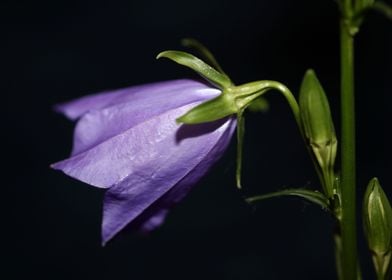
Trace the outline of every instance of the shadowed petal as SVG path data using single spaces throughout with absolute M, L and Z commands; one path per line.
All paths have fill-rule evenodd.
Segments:
M 136 219 L 132 221 L 132 228 L 134 228 L 141 232 L 147 232 L 152 230 L 161 225 L 164 221 L 169 209 L 182 200 L 189 192 L 192 188 L 209 170 L 222 155 L 229 144 L 236 126 L 236 120 L 232 118 L 230 125 L 206 157 L 185 177 L 181 180 L 166 193 L 151 205 L 140 215 Z
M 111 188 L 106 192 L 104 204 L 104 214 L 102 228 L 102 238 L 104 244 L 128 224 L 139 216 L 140 230 L 150 230 L 160 225 L 163 221 L 168 209 L 175 203 L 182 199 L 189 191 L 191 186 L 197 182 L 220 156 L 226 148 L 235 127 L 235 120 L 229 119 L 216 122 L 193 126 L 192 133 L 188 138 L 185 134 L 181 139 L 172 139 L 176 144 L 165 151 L 167 155 L 161 165 L 157 165 L 153 168 L 130 174 L 127 178 Z

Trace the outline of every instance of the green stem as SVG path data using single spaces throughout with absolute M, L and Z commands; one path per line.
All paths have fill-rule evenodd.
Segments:
M 237 101 L 236 102 L 239 107 L 243 107 L 247 104 L 249 104 L 254 100 L 260 96 L 264 94 L 270 90 L 276 90 L 282 94 L 285 98 L 289 105 L 292 111 L 296 121 L 302 133 L 302 127 L 301 123 L 299 106 L 292 92 L 283 84 L 279 82 L 270 80 L 260 80 L 262 81 L 257 81 L 241 85 L 236 87 L 236 92 L 237 96 L 236 97 Z
M 356 225 L 356 179 L 355 156 L 355 115 L 354 92 L 354 39 L 351 33 L 349 24 L 346 20 L 342 19 L 340 25 L 341 67 L 341 187 L 341 203 L 342 217 L 340 225 L 341 235 L 341 261 L 342 275 L 344 280 L 353 280 L 357 279 L 357 248 Z M 351 14 L 346 12 L 345 14 Z
M 299 106 L 294 96 L 290 90 L 284 85 L 282 83 L 271 81 L 271 88 L 273 88 L 281 92 L 286 99 L 291 109 L 301 132 L 302 133 L 303 133 L 302 128 L 300 116 Z

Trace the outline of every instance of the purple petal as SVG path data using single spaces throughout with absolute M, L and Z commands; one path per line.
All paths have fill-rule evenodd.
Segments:
M 209 87 L 202 83 L 190 80 L 172 81 L 140 86 L 89 96 L 58 106 L 56 109 L 72 119 L 80 118 L 75 131 L 72 157 L 52 165 L 53 168 L 61 170 L 70 176 L 94 186 L 109 189 L 106 193 L 104 203 L 104 216 L 102 226 L 102 238 L 104 244 L 129 223 L 141 231 L 149 231 L 162 224 L 170 208 L 181 200 L 218 159 L 226 148 L 230 140 L 236 125 L 235 119 L 225 119 L 216 122 L 190 126 L 186 125 L 180 126 L 174 120 L 201 102 L 217 96 L 221 91 Z
M 136 169 L 123 180 L 109 189 L 105 194 L 102 236 L 103 244 L 109 240 L 129 223 L 143 213 L 151 206 L 151 213 L 141 224 L 142 229 L 146 230 L 154 228 L 162 223 L 169 207 L 184 197 L 194 183 L 200 179 L 225 150 L 235 127 L 235 120 L 231 119 L 194 126 L 179 138 L 174 131 L 170 142 L 160 145 L 161 152 L 154 162 L 141 168 Z M 154 201 L 158 204 L 153 205 Z
M 145 85 L 135 86 L 127 88 L 104 92 L 97 94 L 89 95 L 66 103 L 60 104 L 55 107 L 56 111 L 61 112 L 69 118 L 74 120 L 80 117 L 90 111 L 103 109 L 104 108 L 123 103 L 131 102 L 135 104 L 138 103 L 140 104 L 144 102 L 155 102 L 154 99 L 157 98 L 163 99 L 167 95 L 166 101 L 174 101 L 173 96 L 176 99 L 181 97 L 170 93 L 175 92 L 179 94 L 183 93 L 188 96 L 194 94 L 199 95 L 198 91 L 192 91 L 199 89 L 210 89 L 216 91 L 218 90 L 208 87 L 206 84 L 192 80 L 181 79 L 183 80 L 177 80 L 154 83 Z
M 210 88 L 203 84 L 198 82 L 187 80 L 175 81 L 157 84 L 161 86 L 160 91 L 157 91 L 157 85 L 138 87 L 129 89 L 127 94 L 117 98 L 118 102 L 120 98 L 123 101 L 132 97 L 130 101 L 123 102 L 105 107 L 99 110 L 97 109 L 91 110 L 87 113 L 79 120 L 75 130 L 72 155 L 76 155 L 89 149 L 130 128 L 155 116 L 167 111 L 187 104 L 212 98 L 218 95 L 220 91 L 216 89 Z M 81 101 L 85 106 L 85 101 Z
M 177 152 L 172 148 L 181 147 L 185 147 L 186 145 L 178 145 L 175 135 L 179 126 L 174 120 L 197 104 L 190 104 L 185 106 L 168 111 L 164 113 L 139 124 L 82 153 L 80 153 L 70 158 L 52 165 L 53 168 L 61 170 L 68 175 L 79 180 L 94 186 L 103 188 L 107 188 L 122 181 L 132 173 L 134 180 L 145 180 L 153 175 L 159 176 L 159 173 L 155 174 L 150 174 L 152 170 L 156 170 L 175 158 L 171 153 Z M 187 139 L 181 142 L 188 143 Z M 185 150 L 181 152 L 188 153 Z
M 152 230 L 161 225 L 169 211 L 168 210 L 181 201 L 189 192 L 192 188 L 210 169 L 223 154 L 230 142 L 231 138 L 236 126 L 236 120 L 231 120 L 230 126 L 224 133 L 203 161 L 202 161 L 185 177 L 174 186 L 166 193 L 151 205 L 144 211 L 137 218 L 131 222 L 133 228 L 134 228 L 141 232 L 147 232 Z

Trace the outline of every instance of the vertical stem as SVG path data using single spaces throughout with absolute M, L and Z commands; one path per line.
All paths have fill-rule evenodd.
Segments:
M 342 18 L 340 25 L 341 67 L 341 196 L 342 218 L 340 226 L 342 247 L 341 255 L 342 275 L 344 280 L 357 280 L 357 249 L 356 226 L 356 190 L 355 145 L 355 115 L 354 92 L 354 40 L 353 36 L 350 32 L 348 23 Z

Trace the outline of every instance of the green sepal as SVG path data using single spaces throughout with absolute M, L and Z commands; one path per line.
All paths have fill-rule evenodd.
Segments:
M 270 81 L 259 81 L 238 86 L 234 86 L 223 89 L 222 93 L 217 97 L 207 101 L 195 107 L 176 120 L 180 123 L 193 124 L 214 121 L 235 114 L 242 115 L 245 109 L 263 94 L 272 89 L 269 85 Z
M 216 86 L 221 89 L 227 88 L 233 85 L 230 79 L 226 75 L 219 72 L 209 65 L 204 62 L 198 58 L 188 53 L 180 51 L 174 51 L 168 50 L 170 51 L 165 51 L 158 54 L 157 59 L 164 57 L 172 60 L 177 63 L 185 66 L 193 70 L 202 76 L 210 82 Z
M 238 189 L 242 189 L 241 180 L 242 169 L 243 155 L 243 142 L 245 131 L 245 119 L 243 115 L 244 111 L 245 110 L 241 110 L 241 111 L 237 113 L 237 148 L 236 169 L 236 184 Z
M 234 102 L 232 95 L 224 92 L 217 97 L 200 104 L 189 111 L 180 117 L 176 121 L 179 123 L 192 124 L 196 124 L 208 122 L 215 121 L 236 113 L 237 112 L 237 108 Z
M 328 210 L 330 209 L 330 205 L 327 197 L 323 194 L 317 191 L 315 191 L 304 189 L 288 189 L 280 191 L 279 191 L 263 195 L 262 195 L 251 197 L 246 198 L 246 202 L 250 203 L 251 204 L 265 200 L 271 198 L 285 196 L 293 196 L 300 197 L 319 206 L 324 210 Z
M 221 73 L 226 75 L 222 68 L 217 61 L 214 56 L 207 47 L 205 47 L 202 43 L 195 39 L 191 38 L 185 38 L 181 40 L 181 44 L 185 47 L 192 48 L 199 52 L 201 56 L 201 57 L 206 63 L 210 65 Z

